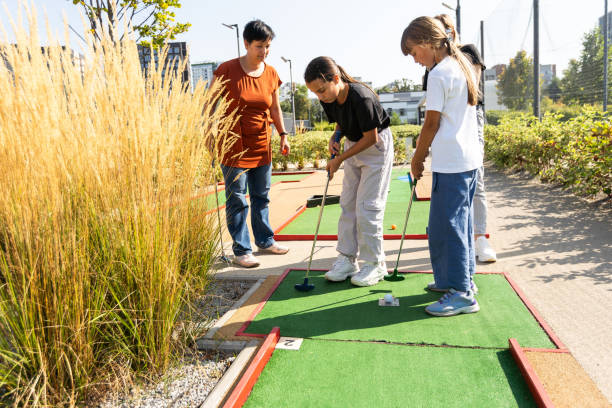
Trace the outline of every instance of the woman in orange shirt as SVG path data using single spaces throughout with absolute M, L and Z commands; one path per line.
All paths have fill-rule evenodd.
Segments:
M 227 228 L 233 240 L 234 263 L 247 268 L 259 266 L 259 262 L 252 253 L 249 232 L 246 223 L 249 207 L 246 200 L 247 186 L 252 209 L 251 224 L 256 245 L 261 253 L 286 254 L 289 248 L 278 245 L 274 240 L 274 234 L 269 222 L 268 195 L 271 183 L 271 134 L 270 123 L 273 122 L 280 135 L 280 154 L 288 155 L 290 149 L 282 117 L 279 99 L 280 78 L 273 67 L 264 62 L 269 52 L 270 44 L 275 35 L 271 28 L 259 19 L 246 24 L 243 33 L 246 55 L 222 63 L 214 72 L 213 82 L 217 79 L 225 81 L 223 94 L 230 102 L 230 111 L 238 110 L 239 120 L 233 130 L 239 137 L 220 162 L 225 182 Z

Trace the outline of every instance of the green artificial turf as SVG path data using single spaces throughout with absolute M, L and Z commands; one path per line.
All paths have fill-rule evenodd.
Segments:
M 204 199 L 206 200 L 206 204 L 208 209 L 213 209 L 213 210 L 217 208 L 217 203 L 215 199 L 215 195 L 214 190 L 212 193 L 205 195 Z M 221 206 L 225 205 L 226 202 L 225 191 L 224 189 L 219 188 L 217 196 L 218 196 L 218 205 Z
M 403 227 L 410 196 L 410 183 L 406 180 L 400 180 L 399 177 L 406 175 L 407 169 L 397 169 L 392 172 L 390 191 L 388 195 L 383 224 L 383 234 L 399 234 L 403 232 Z M 314 234 L 320 210 L 320 206 L 307 209 L 288 225 L 279 232 L 279 234 L 295 235 Z M 405 233 L 411 235 L 418 234 L 426 234 L 426 229 L 428 222 L 430 201 L 413 201 L 407 228 Z M 339 204 L 325 205 L 319 232 L 323 235 L 336 235 L 341 208 Z M 396 225 L 396 229 L 392 230 L 390 225 Z
M 369 343 L 304 340 L 299 351 L 276 349 L 253 389 L 244 407 L 355 407 L 374 408 L 397 407 L 536 407 L 535 403 L 509 351 L 457 348 L 412 346 Z
M 323 276 L 324 272 L 312 271 L 309 282 L 316 286 L 312 292 L 295 291 L 294 284 L 303 282 L 304 270 L 293 270 L 287 276 L 246 330 L 249 333 L 267 334 L 275 326 L 279 326 L 283 336 L 311 338 L 447 345 L 507 348 L 509 338 L 514 336 L 523 347 L 556 348 L 549 338 L 502 275 L 476 275 L 475 280 L 480 290 L 477 299 L 481 308 L 480 312 L 449 317 L 434 317 L 427 314 L 424 307 L 440 298 L 441 294 L 429 292 L 423 288 L 434 279 L 431 274 L 406 274 L 405 281 L 395 282 L 382 281 L 375 286 L 365 288 L 352 286 L 349 281 L 334 283 L 326 281 Z M 400 307 L 378 307 L 378 299 L 391 291 L 400 301 Z
M 300 174 L 276 175 L 272 175 L 271 178 L 271 182 L 272 184 L 283 181 L 299 181 L 303 179 L 312 174 L 313 173 L 303 173 L 305 174 Z

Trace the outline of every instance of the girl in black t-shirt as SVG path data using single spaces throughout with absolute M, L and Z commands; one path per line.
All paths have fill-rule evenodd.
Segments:
M 355 286 L 375 286 L 387 273 L 383 244 L 383 220 L 393 160 L 393 138 L 389 128 L 390 118 L 382 107 L 376 94 L 366 85 L 355 80 L 329 57 L 318 57 L 311 61 L 307 67 L 304 76 L 307 87 L 317 95 L 331 123 L 336 123 L 336 129 L 329 142 L 329 153 L 336 156 L 326 164 L 330 179 L 344 162 L 344 176 L 340 203 L 342 212 L 338 223 L 338 258 L 325 276 L 329 281 L 343 281 L 349 277 Z M 339 139 L 346 136 L 343 153 L 339 152 Z M 357 261 L 357 256 L 364 262 L 360 270 Z

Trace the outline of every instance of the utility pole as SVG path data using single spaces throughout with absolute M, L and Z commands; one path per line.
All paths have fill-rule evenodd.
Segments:
M 534 0 L 533 4 L 534 26 L 534 91 L 533 112 L 534 116 L 540 119 L 540 74 L 539 51 L 539 0 Z
M 461 28 L 461 23 L 460 4 L 460 0 L 457 0 L 456 13 L 456 27 L 457 33 L 459 36 L 460 38 Z
M 480 22 L 480 30 L 481 56 L 484 63 L 485 52 L 484 54 L 484 22 L 482 19 Z M 480 79 L 482 87 L 482 93 L 483 107 L 482 105 L 483 111 L 483 115 L 485 111 L 485 74 L 484 69 L 481 73 Z
M 292 76 L 292 60 L 281 56 L 281 58 L 284 62 L 289 63 L 290 73 L 291 98 L 292 104 L 292 109 L 293 129 L 293 135 L 296 135 L 296 121 L 295 108 L 294 87 Z
M 604 78 L 603 101 L 603 111 L 605 112 L 607 111 L 608 89 L 608 29 L 608 1 L 604 0 L 605 8 L 603 27 L 604 41 Z
M 236 30 L 237 46 L 238 57 L 240 57 L 239 35 L 239 31 L 238 24 L 229 24 L 223 23 L 221 24 L 230 29 L 234 29 Z
M 456 32 L 458 37 L 460 37 L 461 24 L 460 19 L 461 21 L 460 10 L 460 0 L 457 0 L 457 6 L 454 8 L 446 3 L 442 2 L 441 4 L 445 7 L 453 11 L 455 11 L 456 17 Z M 457 38 L 458 41 L 461 38 Z

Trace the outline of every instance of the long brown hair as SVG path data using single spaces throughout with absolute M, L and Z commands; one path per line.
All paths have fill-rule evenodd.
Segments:
M 435 51 L 445 49 L 450 57 L 454 58 L 458 63 L 466 79 L 468 91 L 468 103 L 473 106 L 477 104 L 478 90 L 471 64 L 459 49 L 456 41 L 451 35 L 446 33 L 446 30 L 441 21 L 431 17 L 423 16 L 413 20 L 404 31 L 401 40 L 401 48 L 404 55 L 409 55 L 413 46 L 422 45 L 430 45 Z
M 318 79 L 328 82 L 333 80 L 334 75 L 338 75 L 343 82 L 348 83 L 358 83 L 365 86 L 376 95 L 372 88 L 366 84 L 353 78 L 339 65 L 330 57 L 325 56 L 321 56 L 311 60 L 306 69 L 304 75 L 305 82 L 308 83 Z
M 450 35 L 452 38 L 452 43 L 453 41 L 458 48 L 462 47 L 461 46 L 452 18 L 447 14 L 440 14 L 433 17 L 440 21 L 444 27 L 447 35 Z

